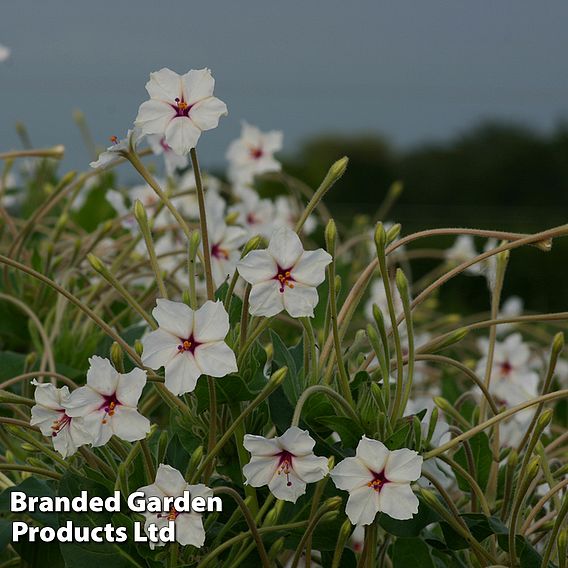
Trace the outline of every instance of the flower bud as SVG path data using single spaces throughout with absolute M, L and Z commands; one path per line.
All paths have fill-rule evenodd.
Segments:
M 204 452 L 202 446 L 199 446 L 192 454 L 188 465 L 187 472 L 194 472 L 197 468 L 203 457 Z
M 257 249 L 262 245 L 264 241 L 263 237 L 259 235 L 255 235 L 247 241 L 242 251 L 241 258 L 243 258 L 250 252 Z
M 398 238 L 399 235 L 401 230 L 401 225 L 398 223 L 394 225 L 387 231 L 386 236 L 386 245 L 390 244 L 391 243 Z
M 510 468 L 516 468 L 516 467 L 518 463 L 518 454 L 516 450 L 514 449 L 513 448 L 509 454 L 507 461 L 507 467 Z
M 379 254 L 383 256 L 386 243 L 386 235 L 384 227 L 382 222 L 378 222 L 375 229 L 374 238 L 376 247 Z
M 427 438 L 427 443 L 430 443 L 434 434 L 435 429 L 437 425 L 439 415 L 439 411 L 437 407 L 434 407 L 432 410 L 428 427 Z
M 322 507 L 329 511 L 338 509 L 341 505 L 342 501 L 342 498 L 338 496 L 328 498 L 323 504 Z
M 327 224 L 325 230 L 325 238 L 326 246 L 327 250 L 332 257 L 336 256 L 335 255 L 336 245 L 336 240 L 337 232 L 335 223 L 333 219 L 330 219 Z
M 526 472 L 526 480 L 528 484 L 535 478 L 539 471 L 540 467 L 540 457 L 533 457 L 530 461 L 527 467 Z
M 563 350 L 565 341 L 563 332 L 558 332 L 555 336 L 552 343 L 552 352 L 558 356 Z
M 400 294 L 401 299 L 404 303 L 409 297 L 409 292 L 408 281 L 402 269 L 398 268 L 397 267 L 395 280 L 397 288 Z
M 420 487 L 419 492 L 420 490 L 420 495 L 425 502 L 431 507 L 437 510 L 441 506 L 434 492 L 426 488 Z
M 87 258 L 90 264 L 94 270 L 101 274 L 105 274 L 106 273 L 106 269 L 103 264 L 101 260 L 95 255 L 92 253 L 88 253 Z
M 282 367 L 277 370 L 272 374 L 270 378 L 267 386 L 276 387 L 280 385 L 285 379 L 288 372 L 288 367 Z
M 348 157 L 345 156 L 335 162 L 331 167 L 329 171 L 329 175 L 338 180 L 345 172 L 349 161 Z
M 428 343 L 421 348 L 417 350 L 421 353 L 435 353 L 459 342 L 464 339 L 469 332 L 467 328 L 463 327 L 453 331 L 446 335 L 432 341 Z
M 134 344 L 134 348 L 138 356 L 141 357 L 143 352 L 143 346 L 142 342 L 138 339 L 136 339 Z
M 335 510 L 331 511 L 328 511 L 322 515 L 321 520 L 320 518 L 320 523 L 331 523 L 335 521 L 338 517 L 339 515 L 339 511 Z
M 149 226 L 148 225 L 148 219 L 146 210 L 144 206 L 140 200 L 136 198 L 133 209 L 134 211 L 134 215 L 139 224 L 145 227 Z
M 413 416 L 413 426 L 415 442 L 415 448 L 414 448 L 417 452 L 421 452 L 422 438 L 422 427 L 420 419 L 416 416 Z
M 114 366 L 120 373 L 124 372 L 123 356 L 123 352 L 120 346 L 114 341 L 110 350 L 110 354 L 111 360 Z
M 273 562 L 277 558 L 278 558 L 284 549 L 285 545 L 285 541 L 284 537 L 280 537 L 280 538 L 276 540 L 270 548 L 268 552 L 269 561 Z
M 535 433 L 539 435 L 546 429 L 552 420 L 553 416 L 553 409 L 545 409 L 539 417 L 536 424 Z
M 191 260 L 195 260 L 201 241 L 201 236 L 199 230 L 194 230 L 191 234 L 189 241 L 189 246 L 188 253 Z
M 229 226 L 237 224 L 240 213 L 236 211 L 232 212 L 231 212 L 226 215 L 224 220 L 226 225 Z

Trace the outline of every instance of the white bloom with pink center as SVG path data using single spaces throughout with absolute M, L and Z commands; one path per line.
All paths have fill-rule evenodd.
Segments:
M 72 392 L 65 406 L 67 414 L 73 418 L 82 416 L 85 429 L 90 433 L 93 447 L 105 445 L 113 435 L 130 442 L 136 441 L 146 437 L 150 430 L 150 421 L 138 412 L 137 405 L 147 380 L 146 371 L 136 368 L 125 374 L 121 374 L 114 368 L 109 360 L 98 356 L 94 356 L 89 359 L 90 367 L 87 373 L 87 384 Z
M 209 69 L 192 70 L 181 76 L 166 67 L 158 71 L 150 74 L 150 79 L 145 87 L 151 99 L 141 104 L 135 123 L 144 133 L 163 136 L 167 145 L 179 155 L 186 155 L 195 147 L 202 132 L 217 127 L 220 117 L 227 114 L 227 108 L 224 102 L 213 96 L 215 82 Z
M 207 301 L 197 310 L 193 310 L 185 304 L 164 299 L 157 299 L 157 305 L 152 314 L 160 327 L 145 336 L 142 341 L 144 348 L 142 358 L 143 363 L 153 369 L 165 368 L 165 385 L 174 395 L 181 395 L 194 390 L 198 379 L 202 374 L 214 377 L 223 377 L 238 370 L 234 353 L 224 340 L 229 330 L 229 318 L 222 302 Z
M 251 251 L 237 265 L 240 275 L 252 285 L 249 301 L 251 315 L 270 317 L 286 310 L 291 317 L 313 317 L 313 311 L 319 300 L 316 287 L 325 280 L 325 269 L 333 258 L 324 250 L 305 251 L 297 234 L 290 229 L 282 228 L 274 232 L 267 249 Z
M 33 379 L 32 383 L 36 388 L 34 394 L 36 405 L 32 406 L 30 425 L 38 426 L 42 434 L 51 438 L 55 449 L 65 458 L 74 454 L 80 446 L 91 442 L 91 437 L 84 427 L 82 418 L 73 418 L 67 414 L 65 407 L 70 394 L 67 386 L 56 388 L 52 383 L 40 383 Z
M 283 141 L 283 135 L 281 131 L 271 131 L 264 133 L 257 128 L 243 121 L 240 138 L 233 141 L 229 146 L 226 157 L 229 161 L 228 177 L 233 183 L 251 184 L 256 175 L 271 172 L 281 171 L 281 165 L 274 157 L 274 153 L 282 149 Z
M 229 213 L 237 214 L 237 222 L 245 228 L 250 236 L 260 235 L 269 238 L 274 230 L 275 211 L 273 202 L 269 199 L 261 199 L 257 192 L 247 187 L 240 187 L 235 190 L 235 195 L 241 200 L 230 208 Z
M 282 436 L 270 439 L 259 436 L 248 434 L 244 436 L 244 446 L 251 454 L 251 460 L 242 470 L 248 484 L 256 488 L 267 485 L 276 498 L 295 503 L 298 498 L 306 492 L 306 484 L 317 482 L 326 476 L 329 471 L 327 458 L 315 456 L 313 452 L 315 442 L 308 432 L 293 425 Z
M 199 548 L 203 546 L 206 537 L 201 514 L 191 511 L 177 511 L 173 506 L 171 509 L 157 512 L 143 512 L 146 521 L 144 527 L 147 535 L 149 525 L 155 525 L 159 530 L 173 521 L 175 528 L 175 539 L 181 546 L 192 545 Z M 192 485 L 188 484 L 180 472 L 169 465 L 160 464 L 153 484 L 140 488 L 136 491 L 143 492 L 147 499 L 154 497 L 158 497 L 163 504 L 164 497 L 182 497 L 185 491 L 189 491 L 191 500 L 200 497 L 206 500 L 213 495 L 213 491 L 208 487 L 202 484 Z M 155 542 L 149 541 L 150 548 L 165 546 L 166 542 L 161 541 Z
M 382 512 L 395 519 L 404 520 L 412 518 L 418 511 L 419 502 L 411 487 L 411 483 L 420 478 L 423 459 L 417 452 L 405 448 L 391 451 L 382 442 L 363 436 L 357 447 L 355 457 L 347 458 L 337 465 L 330 474 L 337 488 L 348 491 L 349 495 L 346 508 L 346 513 L 352 523 L 358 525 L 368 525 L 373 522 L 378 512 Z
M 186 155 L 178 155 L 167 143 L 164 136 L 159 134 L 157 135 L 150 135 L 147 137 L 150 147 L 155 155 L 163 155 L 166 173 L 169 176 L 173 176 L 177 170 L 186 168 L 188 164 L 188 159 Z
M 509 336 L 503 342 L 497 341 L 495 345 L 491 373 L 490 391 L 498 403 L 504 404 L 510 407 L 527 401 L 539 395 L 539 376 L 532 366 L 534 362 L 529 344 L 524 343 L 520 333 L 516 333 Z M 480 376 L 485 375 L 489 345 L 489 341 L 485 339 L 478 342 L 483 355 L 477 364 L 476 373 Z
M 123 153 L 128 151 L 132 146 L 134 149 L 142 134 L 139 129 L 135 128 L 132 130 L 128 130 L 126 137 L 119 140 L 117 136 L 112 136 L 110 139 L 112 143 L 107 149 L 107 150 L 101 153 L 96 161 L 90 162 L 90 167 L 95 169 L 104 167 L 112 163 L 121 157 Z

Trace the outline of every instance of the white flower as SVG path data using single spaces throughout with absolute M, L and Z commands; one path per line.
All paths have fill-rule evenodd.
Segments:
M 502 319 L 516 317 L 522 315 L 524 304 L 523 299 L 518 296 L 511 296 L 503 303 L 498 314 L 498 318 Z M 505 323 L 497 326 L 497 331 L 498 335 L 503 335 L 509 332 L 514 327 L 515 323 Z
M 240 198 L 240 201 L 229 209 L 229 212 L 237 214 L 237 223 L 246 228 L 250 236 L 259 235 L 269 238 L 274 230 L 274 221 L 275 214 L 273 202 L 269 199 L 261 199 L 257 192 L 247 187 L 241 187 L 235 190 L 235 194 Z
M 166 173 L 169 176 L 173 176 L 177 170 L 186 168 L 188 164 L 188 159 L 186 155 L 179 155 L 168 145 L 163 135 L 158 134 L 156 135 L 149 135 L 147 138 L 152 151 L 156 155 L 163 155 Z
M 468 234 L 464 234 L 457 237 L 452 246 L 445 251 L 445 258 L 450 262 L 458 264 L 468 261 L 476 257 L 478 253 L 477 253 L 473 236 Z M 477 265 L 475 265 L 466 270 L 472 272 L 479 273 L 479 269 Z
M 325 268 L 333 259 L 325 250 L 305 251 L 297 234 L 289 229 L 278 229 L 273 235 L 267 249 L 251 251 L 237 265 L 240 275 L 252 285 L 250 297 L 250 315 L 270 317 L 286 310 L 291 317 L 313 317 L 313 311 L 318 302 L 318 294 L 316 288 L 325 280 Z
M 240 258 L 240 250 L 242 246 L 247 240 L 248 235 L 246 230 L 237 226 L 227 226 L 224 221 L 218 220 L 213 223 L 209 229 L 209 236 L 212 274 L 214 283 L 216 287 L 220 286 L 225 280 L 233 276 L 237 263 Z
M 243 122 L 240 138 L 232 142 L 227 151 L 226 158 L 230 161 L 228 176 L 232 182 L 246 184 L 251 183 L 255 176 L 263 173 L 280 171 L 282 165 L 274 157 L 274 153 L 282 149 L 283 134 L 279 131 L 271 131 L 263 133 L 256 127 Z
M 156 525 L 159 529 L 168 525 L 171 520 L 175 523 L 175 540 L 183 546 L 190 545 L 197 547 L 202 547 L 205 541 L 205 531 L 203 526 L 201 514 L 191 511 L 177 511 L 173 506 L 171 509 L 158 512 L 144 512 L 145 522 L 145 530 L 148 535 L 148 525 Z M 213 491 L 203 484 L 191 485 L 187 483 L 180 472 L 168 465 L 160 464 L 153 484 L 138 489 L 137 491 L 143 492 L 146 498 L 157 497 L 163 502 L 164 497 L 180 497 L 184 495 L 184 491 L 189 491 L 192 500 L 199 496 L 205 499 L 213 496 Z M 149 542 L 151 550 L 156 546 L 163 546 L 167 543 L 162 541 L 156 542 Z
M 64 458 L 73 455 L 79 447 L 90 442 L 92 437 L 84 430 L 82 418 L 71 418 L 66 412 L 65 406 L 70 395 L 68 387 L 56 388 L 52 383 L 39 383 L 33 379 L 32 384 L 36 386 L 34 397 L 37 404 L 32 407 L 30 424 L 38 427 L 43 435 L 51 437 L 54 447 Z
M 378 278 L 371 284 L 370 296 L 365 306 L 365 313 L 368 320 L 374 321 L 373 310 L 373 305 L 376 304 L 379 308 L 383 316 L 384 323 L 387 330 L 390 330 L 392 326 L 389 311 L 385 287 L 382 278 Z M 395 314 L 397 317 L 403 313 L 403 305 L 398 290 L 394 281 L 391 281 L 391 291 L 394 307 Z
M 274 224 L 275 228 L 287 227 L 293 229 L 300 217 L 302 212 L 296 200 L 286 195 L 282 195 L 277 197 L 274 204 L 275 208 L 275 217 Z M 302 230 L 305 235 L 310 235 L 315 229 L 317 225 L 317 221 L 314 215 L 310 215 L 305 222 Z
M 521 334 L 516 333 L 506 338 L 503 342 L 496 341 L 495 345 L 491 375 L 490 392 L 499 402 L 508 406 L 514 406 L 538 396 L 539 375 L 531 367 L 531 352 L 529 346 L 523 342 Z M 489 344 L 487 339 L 479 341 L 483 356 L 477 364 L 476 372 L 480 377 L 485 374 Z
M 89 163 L 91 168 L 101 168 L 106 166 L 120 158 L 122 154 L 130 149 L 130 147 L 135 147 L 141 136 L 141 132 L 136 128 L 132 130 L 128 130 L 126 137 L 120 140 L 115 136 L 111 137 L 112 144 L 107 149 L 99 155 L 97 160 Z
M 164 299 L 157 299 L 157 304 L 152 313 L 159 325 L 158 329 L 145 336 L 142 341 L 144 348 L 142 358 L 143 363 L 153 369 L 165 368 L 165 385 L 173 394 L 180 395 L 194 390 L 198 379 L 202 374 L 218 377 L 223 377 L 238 370 L 234 353 L 224 341 L 229 329 L 229 318 L 221 302 L 206 301 L 196 312 L 185 304 Z
M 314 455 L 313 450 L 315 443 L 308 432 L 293 425 L 282 436 L 270 439 L 259 436 L 248 434 L 244 436 L 243 446 L 251 453 L 251 460 L 242 470 L 248 484 L 256 488 L 267 485 L 276 498 L 295 503 L 299 497 L 306 492 L 306 484 L 320 481 L 328 472 L 328 459 L 324 457 L 318 457 Z
M 391 451 L 379 441 L 363 436 L 356 449 L 356 457 L 347 458 L 338 464 L 330 474 L 337 488 L 350 492 L 345 511 L 353 524 L 370 525 L 374 520 L 377 512 L 382 512 L 395 519 L 404 520 L 412 518 L 418 511 L 418 500 L 411 488 L 410 483 L 419 479 L 423 460 L 416 452 L 405 448 Z
M 137 411 L 137 404 L 147 380 L 146 371 L 136 368 L 126 374 L 122 374 L 116 371 L 109 360 L 98 356 L 94 356 L 89 359 L 90 367 L 87 373 L 87 385 L 72 392 L 66 404 L 67 413 L 72 417 L 83 417 L 85 429 L 91 434 L 91 442 L 94 447 L 102 446 L 108 442 L 113 434 L 122 439 L 131 442 L 145 438 L 150 430 L 150 421 Z
M 0 44 L 0 62 L 3 62 L 10 58 L 11 53 L 11 49 L 4 45 Z
M 150 79 L 145 87 L 151 99 L 141 104 L 135 124 L 141 128 L 144 134 L 154 134 L 164 136 L 166 142 L 177 154 L 184 155 L 194 148 L 202 132 L 217 127 L 220 117 L 227 114 L 227 106 L 213 95 L 215 82 L 209 69 L 192 70 L 181 76 L 166 67 L 159 71 L 150 74 Z

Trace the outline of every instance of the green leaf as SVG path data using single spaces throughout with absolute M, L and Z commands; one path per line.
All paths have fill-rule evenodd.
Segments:
M 351 418 L 339 416 L 323 416 L 316 419 L 317 422 L 338 433 L 341 439 L 343 446 L 352 448 L 355 447 L 362 437 L 364 433 L 362 429 L 356 424 L 355 425 Z
M 418 538 L 399 538 L 394 542 L 392 556 L 393 568 L 408 568 L 413 566 L 423 568 L 435 568 L 435 566 L 427 546 L 424 541 Z
M 485 432 L 481 432 L 470 438 L 469 442 L 473 456 L 475 468 L 475 478 L 482 490 L 486 487 L 489 477 L 492 461 L 492 455 L 489 440 Z M 469 471 L 469 468 L 466 457 L 465 450 L 462 445 L 456 454 L 454 458 L 459 465 Z M 458 474 L 456 474 L 457 481 L 459 486 L 462 491 L 472 491 L 468 482 Z
M 19 491 L 23 492 L 29 497 L 54 497 L 55 493 L 47 482 L 38 480 L 37 478 L 29 477 L 19 484 L 13 487 L 8 488 L 0 494 L 0 512 L 5 513 L 10 512 L 10 498 L 12 492 Z M 27 512 L 26 515 L 37 521 L 42 525 L 49 526 L 56 528 L 59 526 L 57 513 L 46 513 L 38 511 Z
M 217 399 L 218 404 L 221 404 L 253 400 L 262 388 L 252 392 L 239 375 L 231 375 L 215 380 Z M 198 382 L 195 391 L 198 403 L 197 412 L 201 413 L 209 408 L 209 390 L 206 378 L 202 377 Z
M 394 519 L 385 514 L 380 515 L 378 521 L 380 526 L 387 532 L 398 537 L 417 537 L 425 527 L 435 522 L 439 521 L 440 518 L 435 511 L 428 506 L 419 496 L 419 503 L 418 513 L 411 519 L 404 521 Z

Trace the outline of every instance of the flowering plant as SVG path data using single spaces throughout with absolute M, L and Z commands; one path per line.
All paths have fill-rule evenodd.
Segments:
M 145 498 L 223 495 L 223 511 L 204 514 L 169 508 L 140 515 L 97 513 L 75 521 L 92 525 L 143 523 L 145 530 L 175 524 L 175 542 L 81 544 L 77 542 L 3 545 L 3 566 L 47 566 L 123 567 L 354 566 L 566 566 L 568 495 L 566 408 L 568 365 L 562 358 L 566 313 L 524 314 L 520 299 L 502 301 L 508 258 L 522 245 L 548 251 L 554 239 L 568 234 L 568 225 L 533 234 L 449 228 L 402 235 L 402 227 L 377 220 L 338 227 L 324 205 L 324 197 L 347 168 L 347 157 L 335 162 L 315 192 L 285 173 L 275 154 L 282 148 L 282 134 L 244 124 L 241 137 L 228 147 L 228 182 L 201 172 L 196 147 L 202 134 L 217 127 L 228 107 L 213 95 L 214 81 L 208 68 L 180 75 L 164 68 L 149 77 L 148 94 L 128 135 L 95 157 L 86 173 L 56 174 L 63 147 L 2 153 L 4 188 L 18 159 L 32 159 L 32 182 L 19 188 L 16 200 L 0 202 L 2 283 L 0 481 L 4 513 L 10 492 L 75 497 L 84 489 L 101 496 L 139 490 Z M 446 315 L 436 296 L 444 284 L 457 277 L 486 278 L 490 313 L 464 320 Z M 411 280 L 412 261 L 430 254 L 441 262 L 433 272 Z M 116 167 L 130 165 L 142 184 L 117 189 Z M 30 512 L 30 523 L 64 525 L 74 514 L 61 512 L 56 519 Z M 421 245 L 435 234 L 456 240 L 442 253 Z M 161 180 L 145 162 L 153 154 L 164 160 L 165 177 Z M 265 176 L 278 185 L 278 195 L 258 192 Z M 383 218 L 401 188 L 396 183 L 384 198 Z M 482 253 L 475 239 L 486 241 Z

